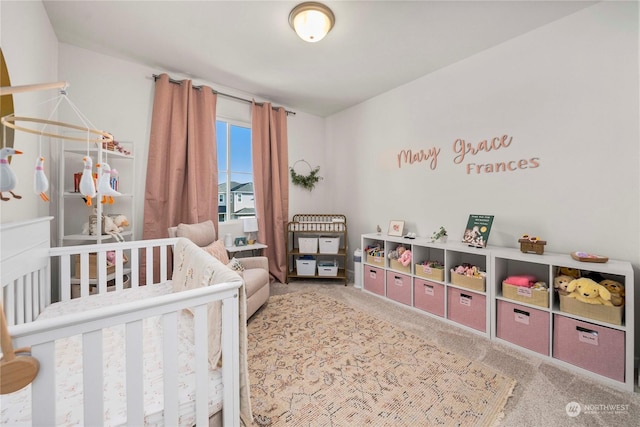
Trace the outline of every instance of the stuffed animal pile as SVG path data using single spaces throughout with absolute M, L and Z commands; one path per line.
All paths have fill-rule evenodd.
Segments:
M 596 272 L 586 272 L 584 273 L 577 269 L 562 267 L 558 269 L 558 274 L 554 279 L 554 289 L 561 295 L 573 298 L 584 303 L 590 304 L 612 306 L 623 306 L 625 302 L 625 289 L 623 284 L 617 281 L 605 278 L 600 274 Z
M 451 269 L 451 272 L 455 274 L 464 275 L 470 277 L 483 277 L 487 274 L 481 270 L 476 266 L 474 266 L 468 263 L 464 263 Z
M 408 249 L 401 245 L 398 245 L 395 250 L 389 252 L 388 257 L 392 260 L 396 260 L 406 267 L 411 263 L 412 258 L 412 254 L 410 249 Z

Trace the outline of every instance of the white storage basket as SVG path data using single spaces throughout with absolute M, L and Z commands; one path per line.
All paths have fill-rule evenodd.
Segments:
M 333 237 L 329 236 L 329 237 L 326 236 L 322 237 L 322 235 L 319 239 L 319 252 L 325 254 L 337 254 L 339 249 L 340 237 Z
M 298 239 L 299 253 L 318 253 L 318 238 L 314 237 L 313 238 L 309 237 L 304 238 L 300 237 Z
M 300 276 L 315 276 L 316 264 L 316 260 L 304 259 L 296 259 L 297 275 Z

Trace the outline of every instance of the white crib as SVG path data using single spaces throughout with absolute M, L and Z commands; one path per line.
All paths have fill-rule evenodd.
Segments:
M 56 378 L 56 341 L 77 337 L 82 344 L 78 360 L 82 365 L 81 425 L 105 425 L 105 410 L 108 406 L 103 388 L 103 378 L 110 373 L 104 366 L 103 333 L 109 328 L 122 328 L 126 345 L 121 349 L 125 367 L 124 378 L 126 417 L 122 424 L 143 425 L 147 422 L 144 408 L 143 352 L 143 323 L 152 318 L 160 322 L 162 333 L 161 414 L 164 425 L 179 425 L 185 417 L 183 403 L 179 402 L 178 384 L 183 373 L 178 372 L 177 342 L 181 339 L 178 335 L 177 319 L 189 308 L 192 314 L 194 356 L 193 389 L 190 405 L 194 406 L 193 425 L 208 425 L 213 400 L 221 408 L 224 426 L 239 425 L 239 295 L 242 284 L 241 279 L 200 288 L 139 299 L 44 319 L 36 320 L 48 307 L 52 309 L 52 286 L 58 286 L 61 304 L 73 304 L 81 300 L 95 300 L 90 291 L 103 298 L 152 291 L 166 285 L 168 260 L 178 239 L 166 239 L 54 248 L 50 247 L 49 229 L 51 217 L 0 225 L 2 301 L 14 348 L 31 347 L 31 355 L 39 362 L 39 371 L 34 382 L 19 392 L 30 389 L 30 419 L 26 424 L 39 425 L 53 425 L 61 422 L 56 396 L 63 392 L 55 385 L 64 379 Z M 222 301 L 222 326 L 221 330 L 222 366 L 213 377 L 209 367 L 207 340 L 209 326 L 207 319 L 207 304 L 218 300 Z M 89 254 L 96 254 L 98 262 L 94 280 L 89 278 Z M 140 283 L 140 259 L 146 259 L 146 283 Z M 107 268 L 107 251 L 115 251 L 115 268 Z M 80 262 L 80 279 L 77 284 L 72 278 L 78 258 Z M 161 277 L 154 277 L 153 269 L 154 259 L 159 260 Z M 70 300 L 74 285 L 80 293 L 85 298 Z M 58 269 L 59 284 L 52 280 L 52 271 Z M 4 415 L 8 395 L 4 395 L 1 409 Z M 211 377 L 220 382 L 212 388 Z M 213 389 L 219 391 L 219 396 L 211 396 Z M 133 289 L 123 289 L 126 284 Z

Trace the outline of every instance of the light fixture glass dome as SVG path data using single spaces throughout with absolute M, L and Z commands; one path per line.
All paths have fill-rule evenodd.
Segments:
M 316 42 L 322 40 L 332 28 L 335 22 L 335 17 L 330 9 L 326 6 L 320 3 L 314 2 L 306 2 L 298 5 L 292 10 L 289 16 L 289 22 L 292 28 L 295 30 L 299 37 L 308 42 Z

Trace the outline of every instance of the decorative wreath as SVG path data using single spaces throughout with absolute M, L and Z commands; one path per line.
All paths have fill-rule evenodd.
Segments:
M 297 161 L 296 161 L 292 167 L 290 167 L 290 171 L 292 182 L 295 185 L 300 186 L 310 191 L 314 188 L 317 183 L 323 178 L 318 175 L 320 168 L 319 166 L 312 168 L 310 164 L 302 159 Z M 301 162 L 305 163 L 308 166 L 310 170 L 309 174 L 305 175 L 298 174 L 295 170 L 296 165 Z

